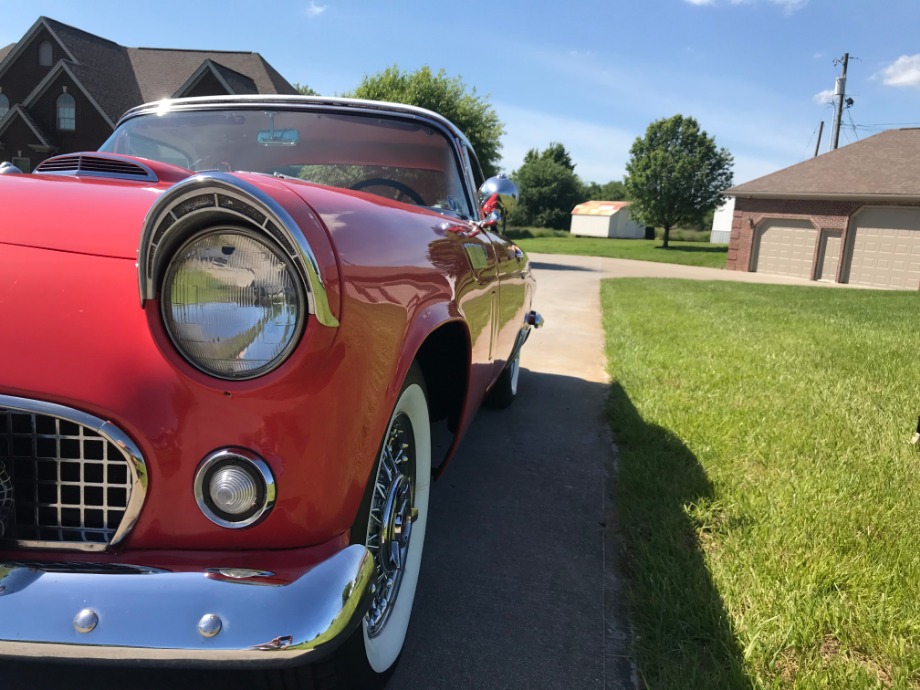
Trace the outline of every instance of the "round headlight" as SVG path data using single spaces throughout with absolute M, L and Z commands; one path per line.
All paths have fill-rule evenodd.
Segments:
M 194 487 L 195 497 L 202 512 L 212 521 L 221 526 L 233 528 L 245 527 L 254 524 L 263 518 L 271 509 L 275 499 L 275 486 L 273 476 L 267 464 L 255 454 L 244 449 L 228 448 L 209 454 L 201 463 L 196 473 Z
M 306 315 L 306 295 L 298 274 L 277 248 L 265 238 L 251 234 L 241 229 L 220 227 L 194 236 L 175 254 L 166 273 L 161 294 L 163 320 L 168 333 L 180 353 L 193 365 L 211 375 L 227 379 L 248 379 L 267 373 L 281 364 L 291 352 L 302 334 Z

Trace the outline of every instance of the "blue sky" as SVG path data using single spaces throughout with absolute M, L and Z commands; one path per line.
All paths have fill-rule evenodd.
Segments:
M 324 94 L 340 94 L 356 86 L 362 77 L 395 64 L 408 71 L 426 65 L 460 77 L 480 95 L 487 96 L 506 125 L 502 163 L 509 173 L 519 166 L 527 150 L 559 141 L 571 152 L 578 174 L 585 180 L 602 182 L 622 178 L 631 143 L 652 121 L 679 113 L 692 116 L 734 156 L 736 184 L 802 161 L 813 154 L 819 121 L 826 121 L 821 151 L 828 149 L 834 110 L 822 100 L 822 93 L 832 91 L 838 70 L 833 59 L 850 52 L 847 93 L 856 103 L 844 113 L 841 146 L 893 126 L 920 126 L 920 0 L 571 0 L 567 3 L 393 0 L 275 0 L 271 2 L 191 0 L 142 3 L 119 0 L 0 0 L 0 47 L 18 40 L 41 14 L 129 46 L 258 51 L 290 81 L 304 83 Z

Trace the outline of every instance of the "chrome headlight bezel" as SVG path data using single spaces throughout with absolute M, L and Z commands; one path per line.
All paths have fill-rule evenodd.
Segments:
M 173 253 L 164 273 L 159 291 L 161 319 L 165 330 L 177 352 L 191 365 L 209 376 L 223 380 L 240 381 L 261 377 L 280 367 L 290 356 L 300 341 L 306 327 L 307 317 L 307 290 L 298 272 L 278 245 L 265 235 L 237 225 L 218 224 L 205 228 L 194 233 Z M 186 257 L 193 246 L 215 236 L 236 236 L 258 245 L 273 256 L 285 269 L 291 281 L 296 323 L 283 347 L 263 365 L 240 369 L 236 371 L 214 368 L 196 355 L 176 332 L 176 327 L 171 311 L 175 303 L 172 296 L 173 281 L 176 274 L 184 265 Z M 215 342 L 215 347 L 220 347 L 220 343 Z

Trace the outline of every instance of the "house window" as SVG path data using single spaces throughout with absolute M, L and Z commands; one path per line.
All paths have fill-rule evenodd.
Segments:
M 52 46 L 50 41 L 44 40 L 38 45 L 38 57 L 40 66 L 51 66 L 53 57 L 52 50 Z
M 0 94 L 0 118 L 6 115 L 9 110 L 9 100 L 7 96 L 1 93 Z
M 63 93 L 57 100 L 57 129 L 65 131 L 75 131 L 75 99 L 69 94 Z

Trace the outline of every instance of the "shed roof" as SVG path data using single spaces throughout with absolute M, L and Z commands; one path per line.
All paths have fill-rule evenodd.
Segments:
M 629 206 L 629 202 L 623 201 L 601 201 L 591 200 L 578 205 L 572 210 L 572 215 L 582 215 L 611 216 L 625 207 Z
M 743 184 L 725 190 L 722 194 L 745 198 L 878 199 L 907 200 L 920 199 L 920 128 L 886 130 L 873 136 Z

